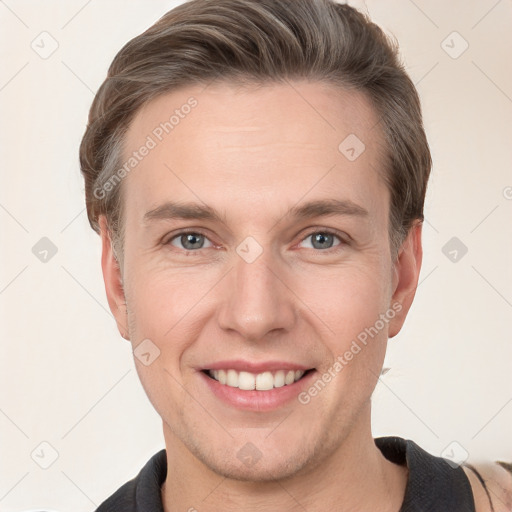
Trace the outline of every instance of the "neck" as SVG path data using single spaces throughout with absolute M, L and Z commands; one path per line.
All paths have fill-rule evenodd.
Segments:
M 331 510 L 351 512 L 370 510 L 382 512 L 398 512 L 402 504 L 408 477 L 407 467 L 394 464 L 386 459 L 375 444 L 370 429 L 360 429 L 356 426 L 339 447 L 326 458 L 316 461 L 316 465 L 286 479 L 261 482 L 238 481 L 226 478 L 213 472 L 194 456 L 169 430 L 164 428 L 168 468 L 167 477 L 162 489 L 162 499 L 165 512 L 190 511 L 210 512 L 253 511 L 263 512 L 273 510 L 288 511 L 305 510 L 312 512 Z

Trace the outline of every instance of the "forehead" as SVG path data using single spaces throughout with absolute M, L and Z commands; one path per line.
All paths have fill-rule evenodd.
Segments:
M 209 203 L 224 202 L 230 197 L 233 207 L 243 196 L 245 208 L 298 201 L 306 193 L 311 196 L 346 195 L 356 203 L 369 193 L 382 197 L 384 146 L 376 113 L 364 94 L 317 82 L 286 82 L 288 83 L 238 87 L 228 83 L 183 87 L 154 99 L 141 108 L 130 125 L 125 139 L 124 162 L 138 152 L 136 164 L 123 183 L 131 203 L 140 215 L 172 197 Z
M 281 141 L 312 143 L 322 141 L 328 149 L 336 148 L 341 136 L 356 132 L 366 142 L 376 141 L 380 143 L 380 130 L 376 129 L 379 119 L 369 100 L 364 93 L 354 90 L 348 90 L 321 82 L 288 82 L 282 83 L 236 85 L 228 82 L 218 82 L 205 86 L 185 86 L 160 96 L 141 107 L 130 124 L 125 141 L 125 149 L 133 149 L 143 141 L 141 137 L 149 135 L 158 143 L 172 142 L 171 138 L 177 143 L 193 135 L 198 142 L 212 140 L 211 135 L 242 144 L 246 147 L 251 146 L 251 140 L 274 142 L 275 129 L 279 130 Z

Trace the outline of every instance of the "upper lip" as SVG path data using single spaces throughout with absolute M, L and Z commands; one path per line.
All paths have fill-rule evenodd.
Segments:
M 206 370 L 219 370 L 223 369 L 225 370 L 232 369 L 238 372 L 244 371 L 249 373 L 258 374 L 267 371 L 290 370 L 309 370 L 313 367 L 286 361 L 264 361 L 258 362 L 239 360 L 225 360 L 223 361 L 219 361 L 206 365 L 201 369 Z

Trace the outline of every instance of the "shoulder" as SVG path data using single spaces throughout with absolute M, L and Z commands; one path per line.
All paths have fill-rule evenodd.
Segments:
M 464 464 L 462 467 L 466 474 L 472 487 L 475 503 L 476 512 L 512 512 L 512 469 L 510 464 L 489 462 L 480 462 L 472 464 Z

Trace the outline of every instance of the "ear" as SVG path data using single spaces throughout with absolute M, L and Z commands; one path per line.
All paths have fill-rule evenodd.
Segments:
M 422 225 L 421 221 L 417 221 L 411 228 L 399 251 L 393 270 L 393 291 L 391 305 L 400 304 L 402 308 L 393 307 L 397 313 L 393 319 L 389 323 L 388 337 L 395 337 L 401 329 L 414 298 L 420 273 L 423 253 L 422 248 L 421 236 L 422 232 Z
M 112 313 L 116 321 L 118 329 L 122 337 L 128 340 L 129 336 L 127 326 L 127 311 L 121 271 L 119 264 L 115 257 L 109 232 L 106 217 L 102 214 L 98 219 L 100 227 L 100 232 L 102 244 L 102 254 L 101 263 L 106 293 L 109 306 Z

